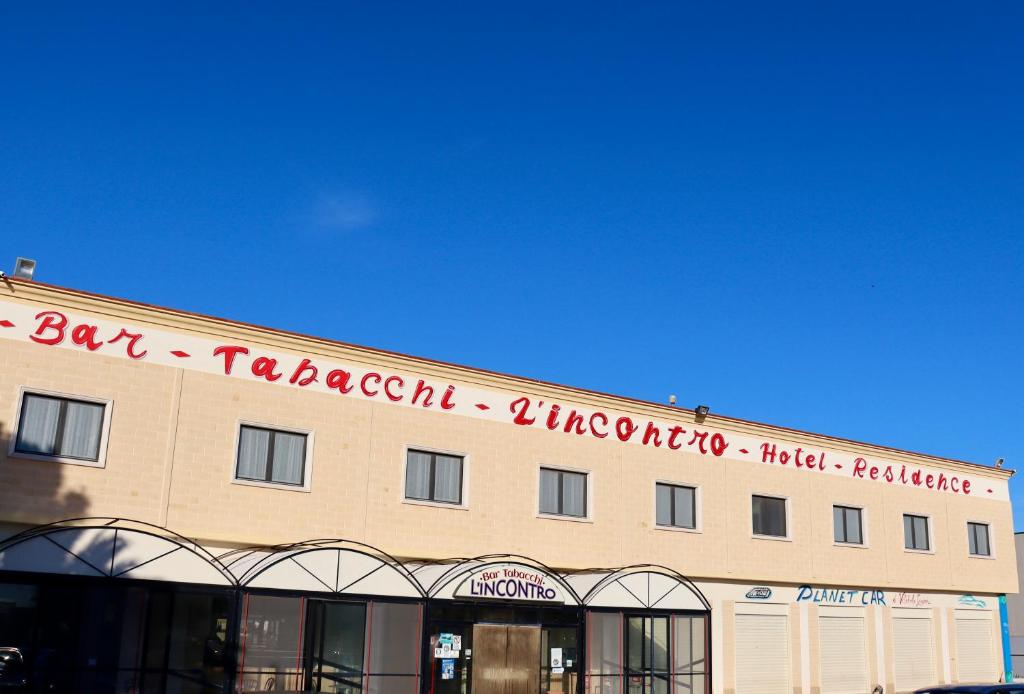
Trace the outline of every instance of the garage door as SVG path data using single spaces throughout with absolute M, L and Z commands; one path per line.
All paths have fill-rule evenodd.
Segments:
M 895 667 L 895 685 L 897 692 L 911 692 L 917 688 L 936 685 L 933 620 L 929 617 L 919 617 L 913 616 L 893 617 L 893 644 Z
M 993 621 L 986 613 L 982 619 L 977 615 L 964 615 L 958 610 L 955 621 L 956 627 L 958 678 L 960 682 L 993 682 L 999 679 L 998 665 L 994 651 L 993 636 Z
M 789 619 L 787 615 L 764 614 L 736 614 L 735 622 L 736 694 L 792 694 L 790 678 Z
M 823 694 L 862 694 L 870 690 L 866 641 L 865 620 L 860 616 L 843 616 L 821 615 L 819 621 L 820 656 L 821 660 L 821 682 Z

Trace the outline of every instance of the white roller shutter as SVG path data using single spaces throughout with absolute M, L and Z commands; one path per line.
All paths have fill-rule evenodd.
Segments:
M 736 694 L 792 694 L 790 675 L 790 660 L 788 615 L 764 614 L 736 614 L 735 622 Z
M 860 616 L 844 616 L 820 615 L 819 620 L 819 630 L 822 694 L 863 694 L 870 691 L 866 641 L 865 620 Z
M 958 614 L 955 619 L 956 629 L 958 680 L 963 683 L 995 682 L 1000 678 L 993 646 L 993 623 L 989 616 L 980 619 L 976 617 L 964 617 Z
M 937 684 L 935 672 L 934 635 L 933 622 L 930 617 L 894 616 L 892 621 L 895 670 L 895 687 L 897 692 L 911 692 L 916 689 Z

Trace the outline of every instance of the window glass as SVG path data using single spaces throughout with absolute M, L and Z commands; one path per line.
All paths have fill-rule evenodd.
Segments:
M 668 617 L 654 617 L 648 619 L 651 644 L 651 666 L 653 670 L 663 671 L 668 669 Z
M 245 621 L 241 635 L 240 660 L 245 669 L 239 674 L 243 691 L 262 691 L 267 682 L 284 681 L 298 682 L 301 658 L 301 629 L 304 616 L 302 600 L 297 598 L 255 595 L 250 595 L 246 597 Z
M 290 484 L 302 484 L 306 436 L 282 432 L 274 432 L 274 453 L 272 467 L 272 481 Z
M 69 401 L 67 402 L 60 454 L 64 456 L 94 460 L 98 459 L 99 445 L 104 411 L 104 407 L 98 404 Z
M 585 683 L 587 694 L 621 694 L 623 669 L 622 626 L 623 618 L 621 613 L 588 612 L 586 616 L 587 622 L 587 642 L 585 651 L 587 660 Z
M 242 426 L 240 433 L 237 476 L 241 478 L 259 480 L 265 480 L 269 449 L 270 431 Z
M 752 499 L 752 517 L 754 534 L 776 537 L 787 537 L 786 511 L 786 499 L 755 495 Z
M 364 603 L 327 602 L 318 600 L 310 600 L 308 609 L 305 646 L 308 656 L 308 676 L 312 683 L 312 691 L 354 692 L 361 689 L 364 681 L 363 670 L 367 607 Z
M 240 430 L 236 478 L 240 479 L 269 482 L 288 485 L 301 486 L 304 482 L 304 475 L 307 435 L 243 425 Z
M 559 475 L 557 471 L 545 469 L 541 469 L 540 474 L 540 511 L 543 513 L 555 514 L 559 513 Z
M 863 544 L 862 529 L 862 510 L 857 508 L 838 506 L 833 506 L 834 532 L 835 542 L 851 544 Z
M 672 669 L 676 674 L 685 673 L 704 674 L 706 665 L 705 640 L 705 618 L 701 616 L 695 616 L 673 615 L 672 621 L 673 664 Z
M 656 524 L 662 526 L 672 526 L 672 486 L 665 484 L 656 484 Z
M 463 457 L 412 450 L 408 450 L 407 455 L 405 494 L 407 499 L 423 500 L 454 504 L 462 504 Z
M 541 632 L 541 682 L 540 691 L 549 694 L 575 694 L 577 690 L 578 673 L 582 670 L 584 664 L 579 661 L 578 632 L 577 627 L 557 627 L 543 626 Z M 561 665 L 552 659 L 554 649 L 561 649 Z
M 987 524 L 977 523 L 968 523 L 969 547 L 969 551 L 971 555 L 982 556 L 990 556 L 989 527 Z
M 563 503 L 562 514 L 580 517 L 586 516 L 585 483 L 585 475 L 572 473 L 562 472 L 563 496 Z
M 368 650 L 369 660 L 367 669 L 370 675 L 369 689 L 371 693 L 390 694 L 413 693 L 417 691 L 421 637 L 421 610 L 418 604 L 373 602 L 369 632 L 371 642 Z
M 434 500 L 452 503 L 459 503 L 461 495 L 461 478 L 462 458 L 438 455 L 435 458 L 435 489 Z
M 930 546 L 928 526 L 928 520 L 926 517 L 908 514 L 904 514 L 904 525 L 905 549 L 930 551 Z
M 687 528 L 692 529 L 696 527 L 695 518 L 695 489 L 691 487 L 658 483 L 656 487 L 656 523 L 661 526 Z
M 422 500 L 429 500 L 430 496 L 431 466 L 431 454 L 414 451 L 408 451 L 407 458 L 406 487 L 406 498 Z
M 26 453 L 52 455 L 94 461 L 98 461 L 105 405 L 56 397 L 25 393 L 23 400 L 15 451 Z
M 60 400 L 53 398 L 47 398 L 35 395 L 25 394 L 21 414 L 16 449 L 21 452 L 44 454 L 54 454 L 56 450 L 57 429 L 60 407 Z
M 540 500 L 539 509 L 541 513 L 579 517 L 586 517 L 587 512 L 586 503 L 586 474 L 566 471 L 541 468 L 540 473 Z
M 226 597 L 179 592 L 174 595 L 174 605 L 172 613 L 167 658 L 170 682 L 191 679 L 196 682 L 198 691 L 220 690 L 225 678 L 225 653 L 230 600 Z

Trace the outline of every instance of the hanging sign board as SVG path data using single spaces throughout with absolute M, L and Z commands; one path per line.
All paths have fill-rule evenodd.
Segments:
M 565 597 L 561 587 L 553 577 L 545 572 L 530 566 L 510 563 L 488 565 L 474 571 L 462 581 L 453 593 L 453 598 L 556 604 L 565 604 Z

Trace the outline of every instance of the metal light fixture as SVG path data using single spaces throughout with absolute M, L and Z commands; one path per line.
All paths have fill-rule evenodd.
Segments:
M 695 412 L 698 417 L 703 417 L 707 415 L 710 411 L 708 406 L 704 405 L 699 405 L 695 408 Z
M 13 275 L 15 278 L 27 280 L 32 280 L 36 266 L 36 261 L 29 258 L 17 257 Z

